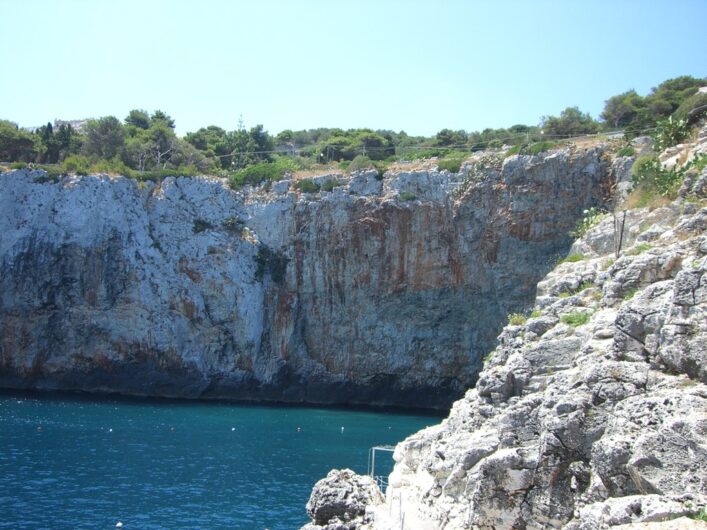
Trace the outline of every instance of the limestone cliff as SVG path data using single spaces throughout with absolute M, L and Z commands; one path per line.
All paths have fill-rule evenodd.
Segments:
M 39 171 L 21 170 L 0 175 L 0 387 L 66 389 L 146 395 L 311 402 L 446 407 L 476 380 L 484 354 L 492 349 L 507 314 L 533 304 L 536 284 L 571 243 L 568 234 L 586 207 L 604 204 L 613 176 L 600 147 L 507 158 L 479 155 L 456 174 L 437 170 L 388 172 L 381 179 L 376 172 L 317 177 L 327 191 L 307 195 L 290 189 L 290 181 L 277 182 L 271 189 L 230 190 L 220 178 L 167 178 L 158 184 L 108 176 L 68 176 L 52 181 Z
M 369 509 L 327 511 L 321 506 L 335 496 L 325 490 L 333 486 L 322 481 L 313 492 L 310 513 L 317 524 L 317 513 L 334 513 L 330 520 L 306 528 L 439 529 L 541 529 L 590 530 L 613 527 L 650 528 L 652 523 L 666 522 L 654 528 L 705 528 L 705 523 L 685 518 L 707 513 L 707 290 L 707 169 L 687 174 L 679 200 L 651 211 L 646 208 L 627 211 L 621 256 L 614 254 L 617 232 L 614 218 L 607 216 L 575 243 L 572 253 L 578 258 L 559 265 L 539 283 L 534 311 L 526 321 L 519 320 L 502 331 L 498 346 L 490 355 L 475 387 L 455 403 L 446 421 L 411 436 L 395 448 L 395 465 L 383 503 L 376 501 L 375 491 L 368 495 Z M 694 144 L 680 147 L 682 161 L 707 150 L 707 126 Z

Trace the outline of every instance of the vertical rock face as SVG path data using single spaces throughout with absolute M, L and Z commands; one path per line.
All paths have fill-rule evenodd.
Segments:
M 491 349 L 507 315 L 532 303 L 537 282 L 568 247 L 570 231 L 585 208 L 602 203 L 612 182 L 600 150 L 566 151 L 501 160 L 485 157 L 466 165 L 459 174 L 431 171 L 388 173 L 381 179 L 374 171 L 336 179 L 339 186 L 316 194 L 289 193 L 286 181 L 270 191 L 231 192 L 221 180 L 204 178 L 167 178 L 158 185 L 105 176 L 67 177 L 50 183 L 42 173 L 24 170 L 0 174 L 0 385 L 7 387 L 77 389 L 147 395 L 443 407 L 475 381 L 484 354 Z
M 573 245 L 577 260 L 560 264 L 538 284 L 534 310 L 528 317 L 505 327 L 474 388 L 453 405 L 449 417 L 440 424 L 414 434 L 397 446 L 385 504 L 370 503 L 369 518 L 357 528 L 396 529 L 404 519 L 406 527 L 420 529 L 545 529 L 586 530 L 636 524 L 646 529 L 650 523 L 671 520 L 661 528 L 678 528 L 682 517 L 704 517 L 707 505 L 707 371 L 707 196 L 699 183 L 707 173 L 703 168 L 684 184 L 677 201 L 657 209 L 642 208 L 626 212 L 623 253 L 617 258 L 613 251 L 615 220 L 608 214 Z M 707 150 L 707 135 L 704 127 L 691 152 Z

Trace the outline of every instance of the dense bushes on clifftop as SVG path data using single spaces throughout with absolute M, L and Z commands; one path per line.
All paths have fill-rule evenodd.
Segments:
M 700 117 L 692 111 L 707 104 L 707 94 L 698 92 L 698 88 L 707 84 L 707 79 L 683 76 L 662 82 L 644 97 L 631 90 L 607 99 L 599 122 L 576 107 L 568 107 L 557 116 L 543 116 L 538 126 L 517 124 L 510 127 L 469 132 L 444 128 L 432 137 L 414 136 L 389 130 L 321 128 L 297 131 L 285 130 L 272 137 L 260 124 L 247 130 L 241 122 L 236 130 L 228 131 L 213 124 L 181 137 L 176 136 L 174 119 L 162 111 L 132 110 L 122 122 L 113 116 L 74 122 L 49 123 L 31 131 L 20 128 L 12 122 L 0 120 L 0 162 L 46 164 L 53 173 L 108 173 L 144 178 L 158 178 L 171 174 L 189 175 L 212 174 L 229 177 L 232 187 L 278 180 L 287 172 L 338 163 L 340 169 L 352 169 L 372 165 L 382 172 L 388 161 L 440 157 L 440 168 L 457 172 L 466 151 L 514 145 L 510 153 L 536 154 L 553 146 L 552 140 L 623 128 L 629 137 L 658 128 L 659 150 L 679 140 L 682 126 Z

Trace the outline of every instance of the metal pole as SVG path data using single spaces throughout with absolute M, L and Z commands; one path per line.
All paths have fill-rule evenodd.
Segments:
M 626 210 L 623 210 L 623 214 L 621 223 L 621 227 L 619 237 L 619 241 L 617 250 L 616 255 L 617 260 L 620 254 L 623 241 L 626 214 Z

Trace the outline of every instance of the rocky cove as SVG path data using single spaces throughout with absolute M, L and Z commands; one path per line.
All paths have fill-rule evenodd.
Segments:
M 156 396 L 334 404 L 387 405 L 444 409 L 476 382 L 484 356 L 492 349 L 509 314 L 532 306 L 538 282 L 571 246 L 569 234 L 586 208 L 606 205 L 622 167 L 611 163 L 602 145 L 584 149 L 568 148 L 532 156 L 477 154 L 457 172 L 402 167 L 380 176 L 376 171 L 316 176 L 325 191 L 301 194 L 286 179 L 266 188 L 229 189 L 221 178 L 168 178 L 156 183 L 104 175 L 49 177 L 43 172 L 26 169 L 1 173 L 0 202 L 0 386 L 8 388 L 63 389 Z
M 557 265 L 538 284 L 532 311 L 503 327 L 497 347 L 488 355 L 476 385 L 455 403 L 443 423 L 420 431 L 396 446 L 395 466 L 383 495 L 371 476 L 359 476 L 348 470 L 334 470 L 316 484 L 306 508 L 313 521 L 302 530 L 497 529 L 538 529 L 591 530 L 608 528 L 664 530 L 705 528 L 707 471 L 707 290 L 707 168 L 686 172 L 677 200 L 650 208 L 629 208 L 601 218 L 574 242 L 566 261 Z M 707 153 L 707 127 L 703 127 L 692 142 L 664 151 L 658 159 L 665 167 L 674 167 Z M 627 169 L 633 160 L 616 158 L 611 165 Z M 629 186 L 617 180 L 618 202 Z

